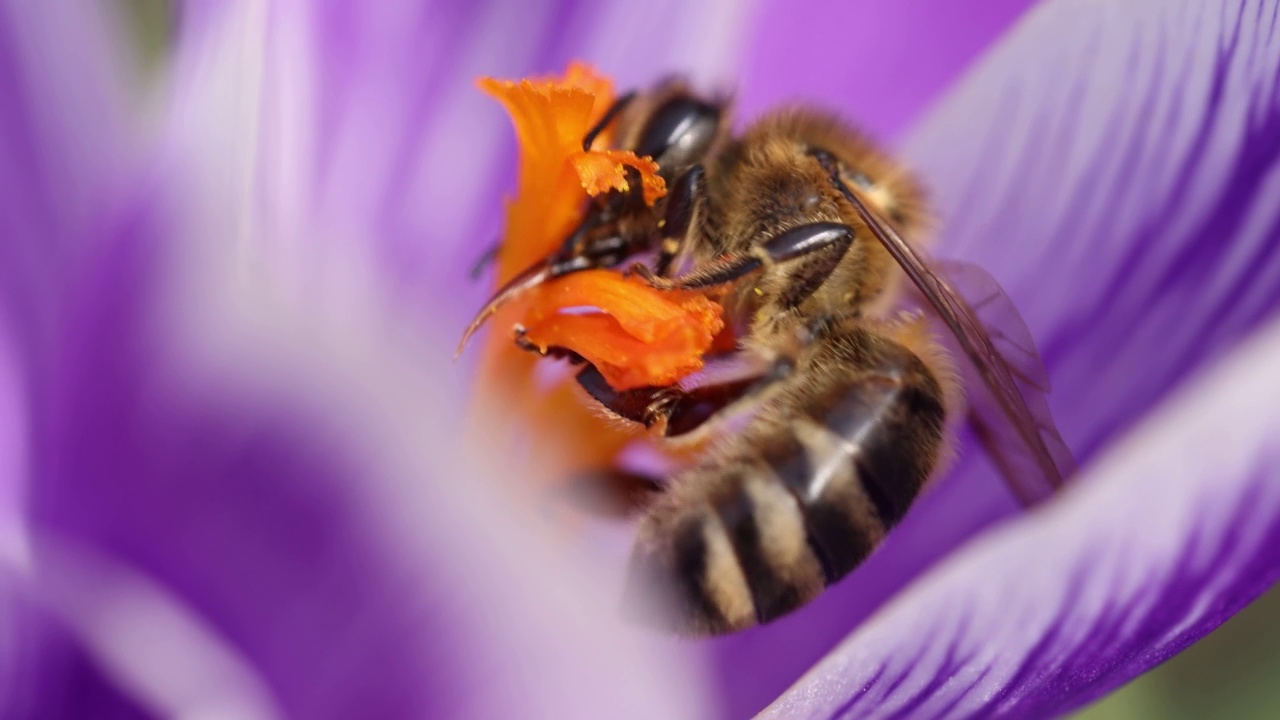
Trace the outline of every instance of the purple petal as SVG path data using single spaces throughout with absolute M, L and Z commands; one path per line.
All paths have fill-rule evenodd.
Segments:
M 1117 5 L 1064 1 L 1049 3 L 1028 17 L 929 118 L 907 145 L 907 156 L 923 171 L 942 216 L 938 254 L 969 260 L 993 272 L 1022 309 L 1045 358 L 1055 389 L 1051 401 L 1065 438 L 1084 463 L 1201 365 L 1224 352 L 1261 323 L 1280 301 L 1280 262 L 1276 252 L 1280 189 L 1275 180 L 1280 121 L 1274 102 L 1279 54 L 1266 39 L 1275 23 L 1274 12 L 1258 4 L 1149 2 Z M 722 683 L 749 676 L 761 699 L 789 673 L 807 666 L 928 565 L 1016 507 L 982 455 L 964 449 L 958 466 L 922 500 L 879 552 L 853 576 L 794 618 L 720 646 Z M 756 710 L 760 705 L 734 705 L 735 716 Z M 1241 598 L 1226 594 L 1222 606 L 1237 607 Z
M 143 717 L 142 711 L 107 682 L 32 597 L 25 574 L 31 570 L 31 546 L 27 505 L 30 499 L 32 423 L 30 388 L 44 377 L 60 301 L 74 277 L 92 224 L 119 184 L 125 158 L 134 140 L 127 132 L 125 62 L 115 52 L 114 37 L 99 5 L 74 8 L 56 3 L 18 3 L 0 7 L 0 158 L 0 335 L 0 638 L 0 717 L 44 716 L 35 707 L 63 716 Z M 66 678 L 80 691 L 74 695 L 46 696 L 48 674 Z
M 37 716 L 87 688 L 109 687 L 154 712 L 172 708 L 191 676 L 174 676 L 128 652 L 167 627 L 177 637 L 203 637 L 288 717 L 528 716 L 533 717 L 681 717 L 701 714 L 696 672 L 615 623 L 612 603 L 591 576 L 593 564 L 570 561 L 512 493 L 497 493 L 495 478 L 516 475 L 471 459 L 457 438 L 457 418 L 443 379 L 457 371 L 437 362 L 445 343 L 388 295 L 357 243 L 375 233 L 361 223 L 327 228 L 264 170 L 283 148 L 262 149 L 259 120 L 264 62 L 290 30 L 270 25 L 262 4 L 248 3 L 203 16 L 209 25 L 185 36 L 158 166 L 120 202 L 102 202 L 78 248 L 76 277 L 49 308 L 47 365 L 22 388 L 30 511 L 22 519 L 39 533 L 29 570 L 5 554 L 0 573 L 17 572 L 27 606 L 19 619 L 49 616 L 58 633 L 34 647 L 59 661 L 41 665 Z M 50 545 L 86 549 L 93 563 L 63 562 Z M 116 624 L 117 612 L 155 621 Z M 137 590 L 120 595 L 99 591 L 119 584 Z M 86 654 L 99 673 L 84 673 Z
M 23 510 L 26 498 L 26 447 L 28 440 L 27 420 L 23 412 L 25 400 L 18 349 L 7 329 L 4 319 L 0 315 L 0 557 L 20 557 L 26 553 L 26 542 Z
M 6 640 L 0 650 L 0 715 L 7 718 L 66 717 L 103 719 L 139 719 L 151 717 L 142 706 L 103 674 L 74 638 L 30 594 L 29 588 L 6 568 L 0 568 L 0 632 Z M 59 683 L 50 683 L 48 678 L 58 678 Z
M 909 151 L 931 181 L 946 230 L 940 251 L 975 261 L 1000 278 L 1036 334 L 1058 390 L 1054 409 L 1077 451 L 1087 455 L 1200 362 L 1245 334 L 1273 309 L 1280 294 L 1280 260 L 1273 245 L 1280 227 L 1274 177 L 1280 150 L 1280 116 L 1274 102 L 1280 56 L 1267 38 L 1276 21 L 1274 9 L 1246 2 L 1129 4 L 1122 10 L 1061 2 L 1045 6 L 913 139 Z M 1099 406 L 1126 410 L 1099 413 Z
M 1273 360 L 1280 354 L 1280 322 L 1273 322 L 1252 340 L 1162 405 L 1161 409 L 1115 444 L 1059 500 L 985 534 L 915 585 L 841 645 L 774 705 L 766 717 L 885 717 L 901 714 L 924 717 L 1049 717 L 1079 707 L 1176 653 L 1213 629 L 1280 578 L 1280 418 L 1272 408 L 1280 387 Z
M 0 247 L 0 300 L 20 354 L 35 354 L 60 292 L 69 279 L 86 229 L 120 180 L 122 160 L 133 139 L 126 133 L 126 88 L 121 58 L 112 52 L 114 38 L 99 6 L 82 9 L 40 3 L 7 5 L 0 12 L 0 158 L 0 227 L 5 235 Z M 79 22 L 68 22 L 68 15 L 83 13 Z M 24 372 L 36 372 L 32 362 L 24 362 Z
M 938 2 L 934 0 L 806 0 L 799 2 L 768 0 L 759 8 L 747 63 L 741 77 L 741 117 L 748 118 L 780 102 L 811 102 L 841 110 L 874 136 L 890 139 L 898 136 L 996 39 L 1028 9 L 1036 0 L 989 0 L 979 3 Z
M 45 535 L 35 538 L 36 550 L 24 576 L 26 594 L 32 601 L 23 623 L 26 637 L 39 641 L 25 643 L 26 656 L 37 664 L 27 681 L 32 690 L 26 704 L 44 708 L 44 714 L 74 716 L 151 715 L 164 717 L 213 716 L 265 719 L 281 715 L 249 663 L 211 627 L 162 586 L 90 549 Z M 49 680 L 70 675 L 71 693 Z M 22 712 L 20 717 L 41 716 L 41 712 Z

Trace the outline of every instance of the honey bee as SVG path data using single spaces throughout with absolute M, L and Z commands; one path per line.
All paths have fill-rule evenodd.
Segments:
M 631 564 L 629 597 L 657 593 L 667 601 L 657 621 L 681 635 L 725 634 L 767 622 L 801 607 L 861 563 L 905 514 L 945 458 L 949 434 L 965 409 L 973 417 L 1001 470 L 1026 502 L 1060 484 L 1073 467 L 1048 412 L 1043 368 L 1013 307 L 991 278 L 968 266 L 934 264 L 901 237 L 923 234 L 927 215 L 920 186 L 901 165 L 836 116 L 806 107 L 772 112 L 730 138 L 719 121 L 673 171 L 693 181 L 667 204 L 663 222 L 629 238 L 629 248 L 594 266 L 622 265 L 637 252 L 657 250 L 656 260 L 628 267 L 658 289 L 709 289 L 718 293 L 738 339 L 737 350 L 676 385 L 616 391 L 587 363 L 576 380 L 606 411 L 670 443 L 699 440 L 697 460 L 664 481 L 648 483 Z M 904 312 L 903 301 L 912 291 L 922 297 L 916 312 Z M 1007 327 L 984 327 L 982 311 L 1002 318 Z M 679 126 L 656 118 L 643 127 Z M 974 304 L 954 289 L 958 277 Z

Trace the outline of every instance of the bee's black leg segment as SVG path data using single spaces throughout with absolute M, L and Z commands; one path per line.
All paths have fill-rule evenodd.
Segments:
M 820 223 L 813 225 L 803 226 L 783 234 L 766 244 L 766 249 L 775 241 L 780 247 L 770 249 L 772 258 L 776 261 L 805 257 L 807 262 L 798 263 L 791 276 L 791 281 L 782 292 L 779 299 L 785 307 L 797 307 L 828 280 L 845 255 L 853 240 L 853 232 L 848 226 L 830 223 Z M 796 234 L 797 238 L 787 238 L 792 233 Z
M 594 366 L 588 365 L 576 375 L 578 383 L 591 397 L 620 418 L 641 424 L 662 437 L 677 437 L 696 430 L 709 420 L 731 407 L 751 399 L 789 376 L 794 367 L 794 357 L 780 356 L 753 374 L 723 379 L 688 389 L 675 385 L 659 387 L 644 387 L 621 391 L 613 389 Z
M 852 228 L 840 223 L 820 222 L 795 227 L 769 239 L 752 252 L 730 255 L 695 268 L 679 278 L 669 279 L 656 277 L 639 267 L 632 269 L 656 287 L 663 289 L 694 289 L 710 287 L 734 281 L 768 265 L 800 259 L 829 248 L 838 248 L 830 254 L 834 259 L 828 262 L 815 264 L 813 273 L 807 273 L 803 283 L 818 285 L 829 275 L 854 239 Z
M 846 249 L 851 245 L 854 237 L 852 229 L 842 223 L 820 222 L 795 227 L 767 241 L 761 246 L 770 261 L 778 263 L 806 256 L 829 247 L 840 247 Z
M 620 418 L 649 426 L 652 413 L 649 408 L 664 388 L 658 387 L 645 387 L 619 391 L 610 386 L 598 369 L 592 365 L 588 365 L 576 375 L 578 383 L 591 397 Z
M 662 226 L 663 238 L 655 265 L 656 275 L 664 277 L 669 276 L 671 263 L 688 241 L 694 219 L 705 201 L 705 172 L 702 165 L 698 164 L 688 168 L 673 181 Z
M 574 365 L 579 365 L 586 362 L 582 356 L 571 350 L 558 346 L 548 346 L 545 350 L 541 348 L 527 338 L 528 329 L 521 325 L 517 325 L 514 330 L 513 341 L 517 348 L 524 351 L 534 353 L 544 357 L 560 360 L 565 360 Z
M 666 209 L 663 230 L 666 237 L 683 237 L 688 233 L 696 210 L 705 197 L 705 171 L 702 165 L 698 164 L 690 167 L 683 172 L 674 180 Z
M 552 257 L 563 259 L 572 258 L 576 253 L 580 245 L 584 243 L 588 234 L 601 224 L 601 218 L 595 213 L 587 212 L 574 231 L 565 238 L 560 247 Z
M 747 275 L 761 268 L 763 264 L 759 258 L 751 255 L 731 255 L 692 269 L 687 273 L 677 278 L 660 277 L 643 265 L 637 264 L 632 266 L 629 271 L 641 277 L 654 287 L 660 289 L 698 289 L 712 287 L 731 282 Z
M 599 121 L 590 129 L 584 137 L 582 146 L 584 151 L 590 150 L 595 140 L 636 97 L 636 93 L 632 91 L 625 94 L 616 99 Z
M 580 250 L 581 256 L 591 262 L 591 267 L 611 267 L 617 264 L 630 253 L 631 249 L 626 238 L 618 234 L 612 234 L 601 237 L 596 237 L 583 244 Z
M 663 491 L 664 487 L 659 479 L 642 473 L 616 468 L 602 468 L 578 472 L 569 477 L 564 486 L 556 489 L 556 494 L 565 498 L 578 509 L 592 516 L 614 519 L 625 519 L 639 512 Z

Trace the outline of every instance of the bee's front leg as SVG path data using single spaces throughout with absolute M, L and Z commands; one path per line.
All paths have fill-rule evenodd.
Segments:
M 639 275 L 657 289 L 702 289 L 730 283 L 773 265 L 811 257 L 820 251 L 834 249 L 830 254 L 832 261 L 814 264 L 815 270 L 812 277 L 801 278 L 805 286 L 817 287 L 832 271 L 854 240 L 853 230 L 847 225 L 829 222 L 817 222 L 792 228 L 766 240 L 749 251 L 730 254 L 690 269 L 687 273 L 675 278 L 659 277 L 642 265 L 633 265 L 628 271 Z
M 695 223 L 698 217 L 705 212 L 707 192 L 704 167 L 696 163 L 679 175 L 673 182 L 667 201 L 664 218 L 661 222 L 662 237 L 654 267 L 654 274 L 660 277 L 669 277 L 673 261 L 686 251 L 696 236 L 697 229 Z

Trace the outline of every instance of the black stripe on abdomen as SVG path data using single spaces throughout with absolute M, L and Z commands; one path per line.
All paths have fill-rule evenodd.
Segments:
M 762 546 L 762 536 L 759 523 L 764 513 L 786 512 L 786 508 L 770 507 L 759 507 L 748 493 L 745 476 L 739 476 L 732 485 L 733 491 L 716 503 L 716 511 L 732 545 L 737 560 L 748 583 L 758 622 L 765 623 L 797 607 L 803 599 L 799 588 L 786 578 L 770 562 L 769 550 Z
M 827 393 L 816 394 L 804 413 L 791 421 L 791 437 L 763 450 L 762 457 L 801 505 L 810 544 L 823 565 L 828 585 L 838 580 L 863 561 L 887 531 L 905 515 L 936 462 L 943 427 L 944 411 L 940 387 L 914 356 L 907 356 L 905 366 L 864 373 Z
M 935 462 L 943 423 L 943 409 L 940 392 L 935 383 L 921 383 L 931 377 L 919 376 L 909 383 L 911 372 L 907 377 L 877 374 L 869 377 L 848 389 L 827 411 L 815 419 L 844 442 L 857 478 L 887 531 L 896 525 L 911 506 Z
M 804 517 L 808 543 L 822 566 L 827 585 L 834 583 L 865 558 L 875 546 L 876 530 L 859 524 L 852 513 L 838 503 L 822 501 L 809 495 L 813 487 L 815 468 L 811 462 L 809 450 L 791 435 L 763 452 L 764 460 L 796 500 Z

